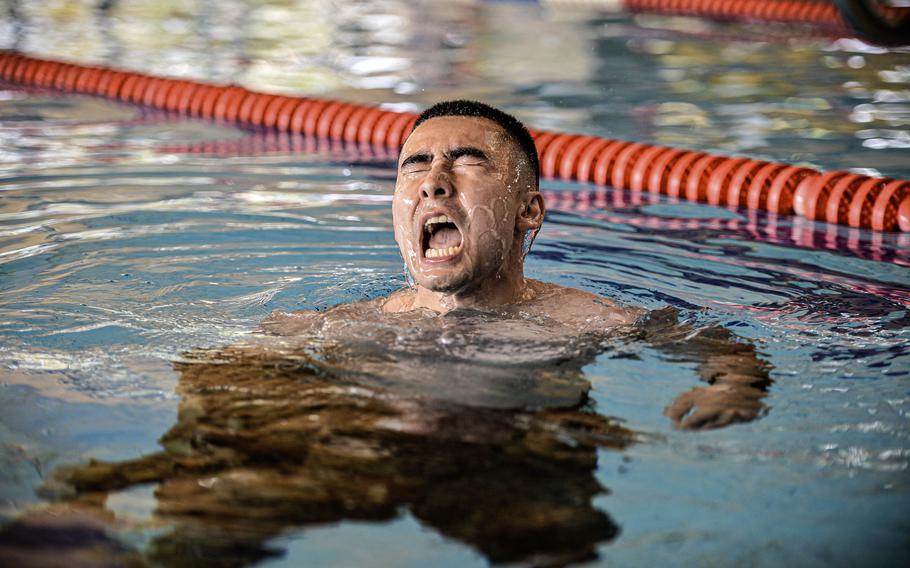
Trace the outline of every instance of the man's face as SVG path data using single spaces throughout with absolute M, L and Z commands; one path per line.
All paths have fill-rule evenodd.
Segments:
M 410 135 L 401 152 L 393 208 L 395 236 L 410 273 L 419 285 L 437 292 L 455 293 L 473 290 L 487 278 L 496 277 L 514 253 L 513 244 L 527 229 L 518 217 L 534 178 L 529 165 L 503 129 L 490 120 L 474 117 L 437 117 L 424 122 Z

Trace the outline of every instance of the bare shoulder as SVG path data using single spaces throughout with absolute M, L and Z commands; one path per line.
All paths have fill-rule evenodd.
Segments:
M 385 297 L 379 298 L 374 301 L 379 303 L 383 312 L 390 313 L 396 313 L 408 311 L 412 309 L 416 293 L 415 289 L 411 287 L 406 287 L 398 290 Z
M 300 310 L 289 312 L 275 311 L 260 322 L 257 332 L 269 335 L 289 336 L 306 334 L 316 332 L 324 325 L 327 320 L 361 314 L 372 309 L 381 308 L 387 300 L 386 298 L 378 298 L 373 300 L 360 301 L 334 306 L 323 311 L 311 310 Z
M 619 306 L 612 300 L 579 289 L 531 280 L 527 280 L 533 296 L 526 306 L 552 319 L 568 324 L 577 324 L 596 321 L 599 325 L 618 326 L 631 324 L 647 311 L 640 308 Z
M 263 334 L 284 336 L 297 335 L 309 331 L 318 325 L 318 320 L 322 314 L 312 310 L 298 310 L 300 311 L 289 312 L 275 311 L 261 321 L 256 332 Z

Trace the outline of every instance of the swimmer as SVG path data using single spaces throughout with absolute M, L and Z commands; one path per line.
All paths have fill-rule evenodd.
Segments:
M 347 344 L 370 332 L 366 327 L 352 334 L 350 325 L 333 325 L 331 321 L 360 319 L 372 310 L 388 314 L 445 313 L 467 309 L 491 310 L 502 316 L 520 316 L 511 328 L 501 320 L 486 325 L 501 328 L 505 337 L 532 322 L 537 325 L 532 334 L 566 343 L 570 339 L 599 337 L 634 325 L 647 341 L 677 358 L 697 362 L 700 377 L 708 384 L 677 396 L 663 411 L 678 427 L 689 429 L 713 428 L 753 420 L 765 410 L 762 400 L 770 383 L 767 365 L 757 358 L 754 347 L 721 328 L 697 329 L 677 324 L 675 316 L 664 311 L 648 315 L 642 308 L 617 306 L 614 302 L 588 292 L 525 278 L 523 262 L 544 220 L 545 206 L 539 188 L 539 165 L 534 141 L 525 127 L 514 117 L 480 102 L 459 100 L 438 103 L 421 114 L 400 153 L 392 210 L 395 238 L 414 284 L 376 300 L 335 307 L 324 313 L 275 314 L 261 324 L 264 332 L 287 336 L 347 327 Z M 579 364 L 590 362 L 591 355 L 564 351 L 538 361 L 541 365 L 575 358 Z M 540 349 L 525 349 L 522 356 L 534 358 Z M 382 318 L 370 317 L 370 326 L 377 326 Z

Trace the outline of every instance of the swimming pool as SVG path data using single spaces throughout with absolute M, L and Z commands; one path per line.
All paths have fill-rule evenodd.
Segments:
M 129 460 L 158 449 L 157 439 L 176 423 L 178 375 L 172 364 L 187 349 L 245 341 L 261 319 L 274 310 L 317 308 L 388 293 L 405 282 L 388 215 L 394 176 L 391 159 L 329 147 L 307 154 L 292 152 L 295 142 L 227 125 L 190 121 L 110 102 L 7 89 L 0 101 L 3 235 L 0 262 L 2 491 L 5 521 L 44 501 L 34 491 L 55 467 L 90 460 Z M 545 181 L 552 209 L 527 267 L 530 276 L 594 291 L 622 302 L 652 308 L 673 305 L 697 325 L 720 324 L 753 341 L 774 370 L 766 418 L 710 433 L 674 431 L 660 410 L 676 395 L 698 384 L 694 368 L 636 342 L 600 356 L 583 369 L 598 413 L 648 437 L 627 447 L 598 449 L 595 479 L 609 491 L 592 498 L 618 529 L 595 546 L 603 565 L 676 564 L 891 564 L 907 558 L 908 376 L 909 248 L 905 236 L 860 233 L 789 218 L 776 218 Z M 442 97 L 471 95 L 505 107 L 535 126 L 836 168 L 856 168 L 907 179 L 909 55 L 846 40 L 791 37 L 781 29 L 541 8 L 533 5 L 454 3 L 434 10 L 392 2 L 274 6 L 227 2 L 186 8 L 176 4 L 116 5 L 108 11 L 24 7 L 3 29 L 3 45 L 33 53 L 215 81 L 238 80 L 251 88 L 310 93 L 413 110 Z M 285 554 L 262 562 L 292 565 L 483 565 L 488 561 L 476 548 L 437 532 L 404 507 L 393 519 L 300 527 L 290 524 L 267 544 Z M 116 535 L 139 550 L 169 530 L 154 521 L 155 486 L 141 485 L 108 497 L 106 507 L 131 522 Z

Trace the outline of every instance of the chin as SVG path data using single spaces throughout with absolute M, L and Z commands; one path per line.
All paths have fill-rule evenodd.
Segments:
M 430 277 L 424 276 L 414 278 L 417 284 L 429 290 L 440 293 L 453 294 L 464 290 L 469 283 L 469 278 L 459 275 L 447 275 Z

